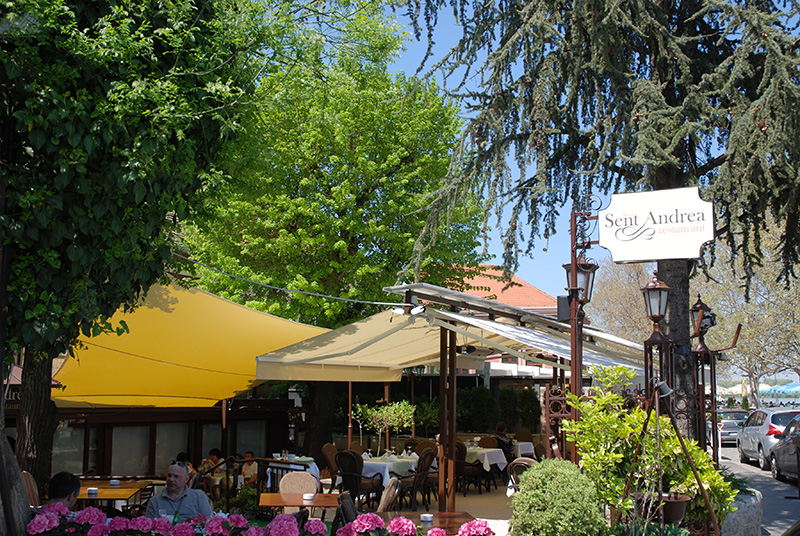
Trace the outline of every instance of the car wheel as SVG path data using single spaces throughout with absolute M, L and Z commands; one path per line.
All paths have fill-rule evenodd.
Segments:
M 775 480 L 784 481 L 786 480 L 786 477 L 781 473 L 779 468 L 774 454 L 772 454 L 770 458 L 772 476 Z
M 770 470 L 770 463 L 769 459 L 765 455 L 762 445 L 758 445 L 758 464 L 761 469 L 765 471 Z
M 737 442 L 738 449 L 739 453 L 739 459 L 740 463 L 747 463 L 749 462 L 749 458 L 745 455 L 743 451 L 741 442 Z

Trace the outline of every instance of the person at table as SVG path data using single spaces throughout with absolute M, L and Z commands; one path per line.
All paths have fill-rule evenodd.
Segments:
M 188 521 L 195 518 L 198 514 L 203 515 L 206 519 L 210 518 L 212 513 L 210 501 L 202 490 L 188 488 L 189 474 L 186 464 L 179 461 L 173 461 L 167 473 L 165 489 L 160 495 L 156 495 L 151 498 L 147 507 L 146 516 L 152 519 L 163 516 L 171 520 Z
M 176 461 L 182 461 L 186 466 L 190 477 L 194 476 L 197 472 L 190 460 L 188 454 L 185 452 L 179 452 L 176 457 Z
M 254 453 L 250 450 L 246 451 L 244 456 L 245 462 L 242 466 L 241 472 L 243 479 L 243 486 L 256 487 L 258 475 L 258 464 L 256 463 Z
M 52 477 L 48 485 L 48 499 L 46 504 L 63 503 L 71 511 L 78 499 L 81 487 L 80 480 L 74 474 L 67 472 L 60 472 Z
M 503 452 L 508 462 L 512 461 L 515 457 L 514 447 L 512 439 L 506 434 L 506 426 L 504 422 L 500 420 L 491 436 L 498 440 L 498 446 Z
M 222 457 L 222 453 L 220 449 L 216 448 L 212 448 L 209 452 L 209 458 L 204 460 L 201 465 L 201 470 L 205 471 L 205 470 L 209 469 L 219 463 Z M 217 467 L 212 471 L 215 473 L 220 473 L 225 471 L 225 465 L 224 463 Z

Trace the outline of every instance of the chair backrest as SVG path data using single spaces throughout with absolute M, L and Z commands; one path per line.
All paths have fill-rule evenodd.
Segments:
M 345 450 L 337 453 L 336 458 L 336 463 L 339 469 L 339 473 L 342 479 L 342 487 L 351 493 L 351 496 L 358 496 L 361 485 L 361 477 L 363 469 L 363 460 L 359 454 L 351 450 Z
M 550 436 L 549 440 L 550 442 L 550 450 L 552 458 L 562 458 L 562 455 L 558 441 L 558 439 L 554 436 Z
M 401 484 L 399 479 L 395 477 L 389 478 L 389 480 L 382 494 L 377 510 L 377 512 L 389 512 L 392 508 L 401 490 Z
M 498 448 L 498 442 L 496 438 L 491 436 L 482 436 L 477 445 L 482 448 Z
M 436 455 L 436 451 L 430 448 L 423 451 L 418 460 L 416 470 L 416 474 L 423 473 L 427 473 L 430 469 L 432 465 L 434 459 Z
M 340 513 L 345 524 L 352 522 L 358 517 L 358 511 L 351 495 L 347 492 L 342 492 L 339 496 L 338 500 Z
M 355 440 L 350 443 L 349 448 L 350 450 L 354 451 L 359 454 L 363 454 L 364 453 L 364 449 L 362 445 L 357 441 Z
M 525 429 L 521 429 L 516 433 L 515 437 L 517 441 L 526 442 L 533 442 L 533 436 L 531 432 Z
M 280 480 L 279 485 L 279 492 L 284 493 L 315 493 L 319 492 L 319 481 L 315 475 L 309 472 L 301 471 L 294 471 L 285 474 Z M 300 510 L 296 507 L 285 507 L 283 513 L 294 514 Z
M 33 477 L 28 471 L 22 470 L 21 472 L 24 485 L 27 493 L 29 504 L 31 506 L 37 507 L 40 506 L 40 502 L 38 488 L 35 481 Z
M 414 447 L 414 451 L 420 456 L 424 450 L 429 449 L 433 449 L 435 452 L 438 451 L 438 446 L 436 442 L 429 440 L 422 440 Z
M 151 484 L 143 488 L 139 492 L 139 503 L 144 504 L 154 495 L 155 491 L 155 485 Z
M 456 458 L 456 462 L 465 461 L 466 458 L 467 448 L 465 443 L 459 440 L 455 442 Z
M 509 486 L 517 492 L 519 489 L 519 483 L 521 475 L 535 463 L 537 463 L 537 461 L 531 458 L 523 457 L 519 457 L 510 462 L 507 467 L 507 471 L 509 479 Z
M 335 479 L 338 472 L 338 468 L 335 457 L 338 452 L 338 450 L 333 443 L 325 443 L 322 448 L 322 453 L 328 468 L 331 473 L 331 477 Z

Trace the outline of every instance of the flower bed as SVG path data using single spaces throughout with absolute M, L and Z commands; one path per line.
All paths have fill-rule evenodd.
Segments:
M 168 519 L 152 519 L 145 517 L 128 518 L 122 517 L 109 518 L 99 509 L 90 507 L 73 514 L 61 502 L 43 507 L 42 512 L 34 517 L 27 526 L 28 535 L 57 536 L 194 536 L 199 535 L 222 536 L 319 536 L 326 535 L 328 530 L 325 523 L 316 519 L 309 520 L 301 527 L 294 516 L 287 514 L 278 515 L 264 528 L 252 524 L 242 515 L 218 515 L 207 520 L 202 515 L 190 521 L 173 525 Z M 352 522 L 337 530 L 336 536 L 445 536 L 444 530 L 437 528 L 423 529 L 404 517 L 393 518 L 386 527 L 382 518 L 375 513 L 361 514 Z M 484 520 L 474 520 L 461 526 L 457 536 L 492 536 L 493 532 Z

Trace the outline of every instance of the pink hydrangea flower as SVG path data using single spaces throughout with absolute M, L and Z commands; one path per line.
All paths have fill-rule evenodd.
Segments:
M 390 520 L 387 530 L 390 534 L 398 536 L 416 536 L 416 525 L 410 520 L 404 517 L 396 517 Z
M 229 516 L 228 520 L 232 527 L 241 528 L 248 527 L 248 521 L 243 515 L 239 514 L 234 514 Z
M 353 522 L 350 522 L 338 529 L 335 536 L 357 536 L 353 527 Z
M 59 522 L 59 519 L 57 515 L 53 513 L 43 513 L 34 517 L 27 525 L 27 531 L 29 535 L 33 535 L 48 531 L 58 526 Z
M 128 529 L 130 524 L 128 519 L 124 517 L 116 517 L 109 520 L 107 525 L 110 532 L 119 531 L 124 531 Z
M 353 522 L 353 530 L 358 534 L 365 532 L 369 532 L 378 529 L 383 529 L 385 526 L 383 519 L 375 513 L 366 513 L 358 516 Z
M 327 527 L 324 522 L 318 519 L 313 519 L 306 522 L 304 526 L 305 532 L 312 534 L 327 535 Z
M 464 524 L 459 529 L 458 536 L 493 536 L 494 533 L 485 520 L 477 519 Z
M 195 536 L 195 529 L 190 523 L 186 522 L 182 522 L 172 527 L 169 531 L 169 536 Z
M 171 521 L 163 518 L 158 518 L 153 521 L 153 526 L 152 530 L 156 533 L 162 535 L 167 535 L 172 527 Z
M 103 524 L 96 525 L 92 525 L 86 533 L 87 536 L 106 536 L 109 532 L 107 525 Z
M 297 521 L 292 515 L 286 514 L 279 514 L 269 525 L 269 536 L 299 536 L 299 529 Z
M 262 528 L 256 525 L 252 525 L 241 536 L 266 536 L 266 531 Z
M 428 531 L 427 536 L 447 536 L 445 530 L 440 528 L 432 528 Z
M 58 515 L 67 516 L 70 512 L 68 508 L 64 503 L 58 502 L 54 502 L 46 505 L 42 508 L 42 513 L 52 513 Z
M 227 536 L 229 533 L 228 529 L 223 523 L 228 521 L 225 517 L 220 516 L 216 516 L 211 519 L 205 524 L 205 530 L 206 534 Z
M 75 519 L 76 523 L 86 524 L 86 523 L 94 525 L 105 525 L 107 517 L 106 514 L 97 508 L 93 507 L 89 507 L 77 512 Z
M 130 520 L 129 525 L 130 529 L 143 532 L 150 532 L 153 527 L 153 520 L 144 516 L 140 516 Z

